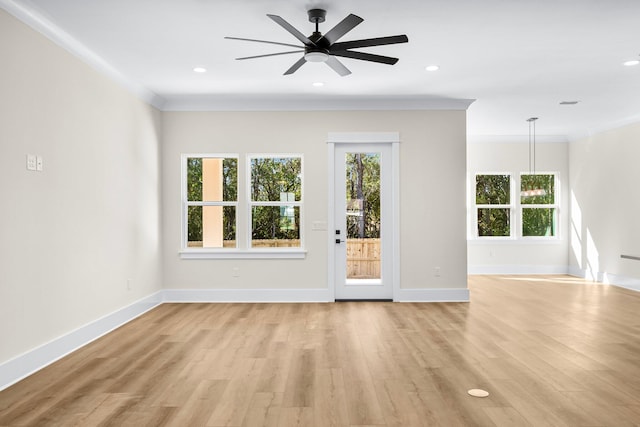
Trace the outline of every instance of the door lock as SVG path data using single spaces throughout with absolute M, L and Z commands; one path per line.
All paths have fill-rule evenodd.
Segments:
M 338 238 L 339 239 L 335 239 L 335 243 L 338 244 L 345 242 L 343 241 L 345 240 L 341 240 Z

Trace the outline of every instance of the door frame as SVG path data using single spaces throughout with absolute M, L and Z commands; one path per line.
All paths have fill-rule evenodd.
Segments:
M 392 297 L 394 301 L 398 301 L 400 285 L 400 196 L 400 178 L 399 159 L 400 141 L 399 132 L 329 132 L 327 137 L 328 157 L 328 228 L 327 232 L 328 246 L 328 279 L 329 301 L 335 301 L 336 286 L 335 275 L 336 252 L 335 247 L 335 169 L 334 165 L 336 144 L 390 144 L 392 156 L 391 163 L 391 186 L 392 190 L 391 199 L 392 204 L 390 225 L 392 232 L 392 262 L 393 270 L 391 275 L 392 281 Z

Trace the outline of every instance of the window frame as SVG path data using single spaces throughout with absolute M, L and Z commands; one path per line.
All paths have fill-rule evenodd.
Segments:
M 304 233 L 304 157 L 303 153 L 248 153 L 246 157 L 246 204 L 247 208 L 246 223 L 246 248 L 252 251 L 283 252 L 300 251 L 304 251 L 305 246 Z M 251 166 L 252 160 L 258 158 L 274 159 L 279 158 L 300 158 L 300 201 L 253 201 L 251 191 Z M 299 207 L 299 220 L 300 224 L 298 225 L 300 246 L 292 247 L 256 248 L 252 247 L 253 221 L 253 208 L 262 206 L 281 207 Z
M 469 206 L 473 209 L 470 216 L 473 223 L 471 224 L 472 230 L 471 237 L 473 241 L 490 242 L 494 241 L 499 242 L 527 242 L 531 243 L 538 242 L 542 243 L 546 242 L 548 243 L 561 240 L 561 214 L 560 173 L 556 171 L 536 171 L 535 174 L 527 172 L 473 172 L 470 182 L 471 187 L 469 193 L 471 198 Z M 476 184 L 478 175 L 508 175 L 510 178 L 510 204 L 476 204 Z M 521 203 L 520 189 L 523 175 L 553 175 L 554 179 L 554 204 L 525 204 Z M 479 236 L 478 223 L 478 210 L 483 208 L 510 208 L 510 236 Z M 523 209 L 527 208 L 550 208 L 554 209 L 554 218 L 556 227 L 554 236 L 523 236 Z
M 473 174 L 473 180 L 471 196 L 473 201 L 473 212 L 472 217 L 474 221 L 473 224 L 473 235 L 475 239 L 484 240 L 502 240 L 513 240 L 517 237 L 514 234 L 515 211 L 516 207 L 514 202 L 515 198 L 515 190 L 513 173 L 508 172 L 477 172 Z M 493 175 L 497 176 L 501 175 L 509 177 L 509 204 L 476 204 L 476 195 L 477 177 L 482 175 Z M 507 236 L 479 236 L 478 219 L 478 209 L 509 209 L 509 230 L 510 234 Z
M 534 173 L 524 172 L 520 172 L 518 176 L 518 217 L 519 221 L 517 225 L 518 227 L 518 238 L 525 240 L 537 240 L 541 241 L 560 240 L 560 209 L 559 180 L 557 172 L 537 171 Z M 554 204 L 522 204 L 520 194 L 522 183 L 522 175 L 552 175 L 554 180 Z M 555 235 L 551 236 L 523 236 L 523 209 L 540 209 L 554 209 Z
M 306 251 L 303 238 L 304 225 L 302 207 L 300 211 L 300 247 L 268 248 L 251 248 L 251 225 L 243 220 L 250 217 L 250 194 L 246 191 L 247 187 L 242 180 L 250 184 L 247 178 L 250 174 L 250 163 L 249 158 L 254 154 L 228 153 L 180 153 L 180 178 L 181 182 L 180 211 L 181 230 L 179 255 L 181 259 L 302 259 L 306 257 Z M 189 158 L 237 158 L 237 201 L 208 202 L 204 201 L 188 201 L 187 185 L 188 181 L 188 166 L 187 162 Z M 193 205 L 232 206 L 236 206 L 236 248 L 188 247 L 188 207 Z M 301 203 L 304 192 L 304 160 L 302 154 L 278 153 L 268 153 L 274 158 L 294 156 L 301 158 Z M 243 174 L 242 167 L 247 169 Z M 258 156 L 266 156 L 266 154 L 258 154 Z M 246 157 L 247 161 L 242 160 Z
M 236 175 L 238 176 L 240 165 L 240 156 L 236 153 L 185 153 L 181 155 L 181 220 L 181 252 L 199 251 L 232 251 L 238 248 L 239 239 L 238 238 L 238 223 L 239 195 L 238 191 L 239 183 L 236 181 L 236 201 L 188 201 L 188 159 L 192 158 L 209 159 L 235 159 L 237 167 Z M 229 248 L 203 247 L 201 248 L 188 246 L 188 211 L 190 206 L 220 206 L 224 207 L 228 206 L 235 207 L 236 211 L 235 226 L 236 234 L 235 238 L 236 244 L 236 248 Z

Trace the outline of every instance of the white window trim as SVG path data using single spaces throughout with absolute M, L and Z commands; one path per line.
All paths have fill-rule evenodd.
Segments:
M 473 210 L 472 215 L 473 239 L 480 241 L 512 241 L 517 239 L 517 238 L 514 232 L 514 224 L 516 220 L 515 210 L 516 212 L 515 199 L 515 189 L 513 172 L 475 172 L 473 175 L 471 194 Z M 510 200 L 510 204 L 476 204 L 476 180 L 478 175 L 502 175 L 509 176 L 509 180 L 510 188 L 509 187 Z M 496 209 L 505 208 L 509 208 L 510 232 L 510 236 L 479 236 L 478 231 L 478 210 L 483 208 Z
M 305 254 L 304 223 L 304 209 L 303 209 L 305 193 L 304 184 L 304 156 L 300 153 L 272 153 L 248 153 L 246 157 L 246 204 L 247 208 L 246 217 L 246 239 L 245 246 L 248 251 L 256 253 Z M 290 202 L 272 201 L 255 201 L 251 200 L 251 160 L 257 158 L 301 158 L 301 200 Z M 300 222 L 299 226 L 300 234 L 300 247 L 270 248 L 252 248 L 252 208 L 255 206 L 295 206 L 299 207 Z
M 183 153 L 181 156 L 181 221 L 181 247 L 180 254 L 185 253 L 211 251 L 217 252 L 234 250 L 237 248 L 210 248 L 194 249 L 188 247 L 188 206 L 236 206 L 236 245 L 238 241 L 237 234 L 237 218 L 239 205 L 238 196 L 236 193 L 236 201 L 189 201 L 187 191 L 187 179 L 188 167 L 187 162 L 189 158 L 237 159 L 238 168 L 240 165 L 239 153 Z M 238 183 L 235 184 L 238 188 Z
M 304 227 L 302 208 L 300 214 L 301 248 L 251 248 L 250 223 L 250 203 L 240 203 L 242 196 L 241 170 L 242 164 L 242 156 L 238 153 L 182 153 L 181 158 L 181 206 L 180 225 L 181 235 L 179 255 L 181 259 L 305 259 L 307 251 L 304 247 L 303 233 Z M 187 197 L 187 158 L 237 158 L 238 164 L 237 201 L 233 202 L 226 201 L 220 202 L 188 202 Z M 187 207 L 190 205 L 236 206 L 236 248 L 187 248 Z M 281 153 L 283 154 L 271 153 L 267 154 L 247 154 L 247 160 L 253 156 L 271 157 L 275 158 L 292 156 L 302 158 L 302 197 L 304 197 L 304 160 L 302 154 Z M 239 230 L 240 218 L 243 213 L 249 221 L 247 230 Z M 250 159 L 245 165 L 247 169 L 246 173 L 250 178 Z M 246 193 L 245 199 L 250 199 L 250 194 Z M 247 186 L 251 182 L 247 180 Z M 279 206 L 281 202 L 277 202 Z
M 520 195 L 521 181 L 522 175 L 532 175 L 532 173 L 526 172 L 485 172 L 479 171 L 472 173 L 469 192 L 470 198 L 470 204 L 472 211 L 469 216 L 471 220 L 470 226 L 469 241 L 476 243 L 487 243 L 491 242 L 500 243 L 506 243 L 506 242 L 523 244 L 530 243 L 550 244 L 560 242 L 562 230 L 561 223 L 561 215 L 560 202 L 561 198 L 560 189 L 560 173 L 556 171 L 536 171 L 535 175 L 554 175 L 554 204 L 529 205 L 521 203 Z M 506 175 L 510 176 L 510 204 L 492 205 L 477 205 L 475 202 L 475 193 L 476 177 L 479 175 Z M 522 208 L 551 208 L 555 209 L 556 232 L 556 236 L 522 236 Z M 510 208 L 510 236 L 478 236 L 478 221 L 477 210 L 480 208 Z
M 535 173 L 521 172 L 518 177 L 518 197 L 517 201 L 518 205 L 518 221 L 517 228 L 518 238 L 525 241 L 538 241 L 543 242 L 560 241 L 561 232 L 560 219 L 560 187 L 559 172 L 543 171 L 536 171 Z M 554 175 L 554 204 L 522 204 L 520 198 L 521 184 L 523 175 Z M 524 208 L 551 208 L 555 209 L 556 234 L 553 236 L 522 236 L 522 220 L 523 216 L 522 212 Z

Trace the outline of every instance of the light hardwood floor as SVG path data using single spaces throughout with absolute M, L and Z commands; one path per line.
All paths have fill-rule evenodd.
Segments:
M 139 426 L 461 426 L 640 426 L 640 293 L 604 285 L 590 284 L 567 276 L 527 277 L 474 276 L 470 278 L 471 303 L 377 303 L 373 302 L 317 304 L 165 304 L 0 393 L 0 426 Z M 492 393 L 485 399 L 466 395 L 470 388 L 482 388 Z

